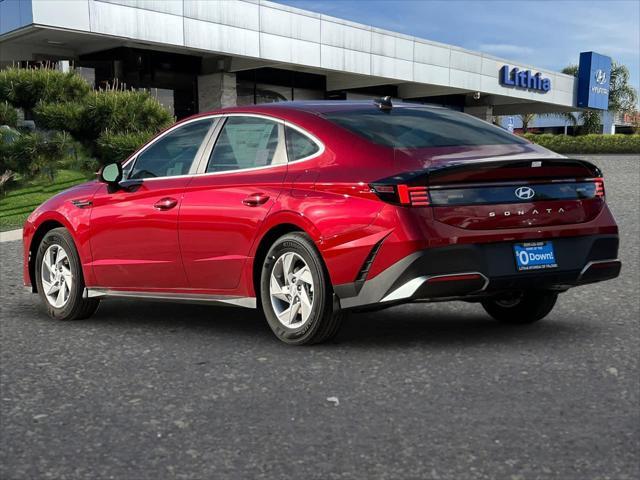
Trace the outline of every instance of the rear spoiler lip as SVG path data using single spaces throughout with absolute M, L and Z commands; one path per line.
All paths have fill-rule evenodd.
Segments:
M 585 169 L 585 174 L 575 178 L 602 178 L 602 172 L 597 166 L 585 160 L 566 158 L 529 158 L 518 160 L 491 160 L 485 159 L 444 165 L 430 166 L 425 169 L 400 173 L 371 183 L 383 185 L 388 184 L 425 185 L 432 185 L 440 178 L 453 174 L 460 174 L 476 172 L 480 169 L 525 168 L 566 167 L 576 167 Z M 561 176 L 536 177 L 531 179 L 524 178 L 517 180 L 510 180 L 486 182 L 487 187 L 492 183 L 501 184 L 513 182 L 520 183 L 524 181 L 541 181 L 568 177 L 565 175 Z M 447 182 L 447 186 L 468 183 L 463 181 Z

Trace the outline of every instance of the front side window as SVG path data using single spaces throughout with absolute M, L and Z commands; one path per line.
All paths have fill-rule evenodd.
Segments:
M 128 178 L 135 179 L 175 176 L 188 174 L 197 153 L 212 124 L 213 119 L 205 119 L 191 122 L 172 131 L 158 140 L 140 154 L 135 161 Z
M 434 109 L 414 107 L 397 107 L 387 111 L 372 108 L 368 109 L 346 110 L 326 113 L 325 118 L 374 143 L 396 148 L 416 148 L 510 144 L 522 144 L 527 142 L 513 134 L 468 115 L 445 109 Z
M 206 173 L 236 170 L 267 166 L 276 163 L 276 153 L 279 143 L 279 124 L 273 121 L 257 117 L 232 116 L 227 119 L 220 133 L 210 157 L 207 167 Z
M 286 126 L 285 132 L 288 158 L 290 162 L 306 158 L 318 152 L 320 148 L 315 142 L 305 135 L 294 129 Z

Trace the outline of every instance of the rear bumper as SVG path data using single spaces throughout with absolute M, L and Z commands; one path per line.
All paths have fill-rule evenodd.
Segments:
M 513 290 L 530 289 L 548 289 L 562 291 L 572 287 L 614 278 L 619 275 L 621 264 L 617 259 L 619 242 L 618 235 L 594 235 L 590 236 L 552 238 L 558 267 L 551 270 L 517 271 L 513 249 L 513 242 L 457 245 L 422 250 L 407 256 L 372 278 L 362 283 L 355 282 L 336 286 L 335 293 L 339 297 L 342 309 L 376 306 L 384 307 L 391 304 L 415 301 L 429 301 L 459 298 L 467 299 L 482 298 Z

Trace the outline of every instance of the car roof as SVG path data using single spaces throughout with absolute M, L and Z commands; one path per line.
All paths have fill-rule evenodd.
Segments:
M 225 108 L 207 113 L 282 113 L 286 111 L 299 111 L 316 114 L 322 114 L 332 112 L 342 111 L 365 110 L 369 109 L 374 110 L 378 108 L 373 100 L 313 100 L 309 101 L 287 101 Z M 399 102 L 393 102 L 393 108 L 417 108 L 441 111 L 443 107 L 413 103 Z

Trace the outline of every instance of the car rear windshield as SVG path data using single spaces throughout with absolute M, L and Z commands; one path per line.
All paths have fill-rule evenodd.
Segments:
M 416 148 L 510 144 L 527 143 L 522 139 L 502 129 L 470 116 L 446 109 L 433 109 L 406 107 L 395 107 L 391 110 L 367 109 L 345 110 L 324 113 L 327 119 L 375 143 L 396 148 Z

